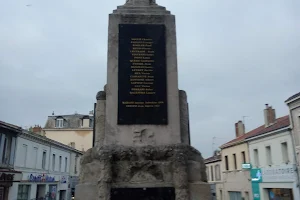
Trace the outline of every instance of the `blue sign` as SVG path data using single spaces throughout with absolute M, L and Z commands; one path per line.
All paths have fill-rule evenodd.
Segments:
M 29 181 L 32 182 L 55 182 L 55 177 L 52 177 L 44 174 L 35 176 L 32 174 L 29 176 Z
M 260 200 L 260 194 L 259 185 L 262 181 L 262 174 L 261 169 L 251 169 L 251 176 L 252 186 L 253 200 Z

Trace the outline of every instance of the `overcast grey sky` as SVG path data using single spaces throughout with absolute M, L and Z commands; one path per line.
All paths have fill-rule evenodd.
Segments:
M 192 143 L 206 157 L 212 154 L 212 138 L 216 136 L 214 148 L 234 138 L 234 123 L 246 116 L 246 127 L 248 131 L 262 124 L 264 104 L 268 103 L 276 109 L 277 117 L 289 114 L 284 102 L 288 97 L 300 91 L 300 0 L 250 0 L 156 0 L 159 4 L 164 5 L 176 15 L 177 29 L 179 80 L 180 89 L 187 90 L 190 108 Z M 106 81 L 107 29 L 109 13 L 119 5 L 124 4 L 125 0 L 9 0 L 0 2 L 0 120 L 22 126 L 38 124 L 44 126 L 48 115 L 53 111 L 57 114 L 87 113 L 92 110 L 97 91 L 101 90 Z

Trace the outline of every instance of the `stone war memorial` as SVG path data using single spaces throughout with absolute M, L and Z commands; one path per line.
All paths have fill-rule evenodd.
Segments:
M 109 15 L 108 44 L 107 83 L 102 91 L 98 92 L 95 110 L 95 124 L 94 147 L 86 152 L 81 160 L 81 171 L 79 183 L 76 187 L 75 200 L 210 200 L 210 189 L 206 177 L 205 166 L 201 154 L 190 145 L 190 138 L 188 106 L 186 93 L 178 88 L 177 54 L 175 16 L 170 13 L 166 8 L 158 5 L 155 0 L 127 0 L 124 5 L 120 6 Z

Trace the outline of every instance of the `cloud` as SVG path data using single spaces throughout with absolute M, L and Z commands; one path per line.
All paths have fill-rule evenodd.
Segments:
M 234 123 L 246 116 L 246 127 L 248 131 L 262 124 L 264 104 L 268 103 L 274 106 L 278 117 L 288 114 L 284 101 L 289 96 L 299 91 L 300 79 L 299 80 L 300 27 L 297 25 L 300 19 L 299 8 L 300 4 L 297 0 L 284 1 L 276 0 L 263 2 L 256 0 L 250 2 L 244 1 L 191 0 L 187 1 L 177 0 L 156 0 L 176 15 L 178 52 L 179 83 L 180 89 L 187 90 L 190 109 L 192 144 L 206 156 L 212 155 L 212 150 L 234 137 Z M 106 70 L 108 14 L 119 5 L 123 4 L 124 0 L 99 1 L 95 0 L 85 1 L 74 0 L 58 1 L 42 1 L 32 0 L 28 2 L 18 1 L 5 1 L 0 4 L 0 93 L 0 119 L 14 124 L 26 126 L 37 124 L 43 125 L 54 110 L 56 114 L 85 113 L 93 109 L 96 93 L 103 88 L 106 81 Z

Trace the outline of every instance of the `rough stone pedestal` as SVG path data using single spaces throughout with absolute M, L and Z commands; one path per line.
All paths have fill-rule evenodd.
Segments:
M 167 187 L 173 187 L 175 190 L 175 200 L 210 200 L 210 191 L 209 186 L 206 181 L 205 167 L 201 154 L 195 149 L 189 145 L 181 144 L 179 145 L 155 146 L 138 147 L 138 148 L 111 145 L 111 146 L 94 147 L 86 152 L 81 161 L 81 166 L 80 184 L 76 186 L 76 200 L 110 200 L 111 188 L 144 188 Z

